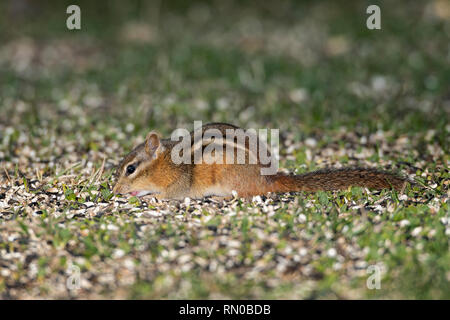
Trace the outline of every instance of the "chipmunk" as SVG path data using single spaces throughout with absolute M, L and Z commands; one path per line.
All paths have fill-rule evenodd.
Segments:
M 173 162 L 173 151 L 178 142 L 167 139 L 161 139 L 158 133 L 151 131 L 146 137 L 145 141 L 132 150 L 121 162 L 117 170 L 118 179 L 113 189 L 114 193 L 142 196 L 151 194 L 158 198 L 165 198 L 182 199 L 186 197 L 195 198 L 202 198 L 207 196 L 226 197 L 236 196 L 235 192 L 240 197 L 248 197 L 265 194 L 269 192 L 281 192 L 334 190 L 345 189 L 351 186 L 358 186 L 376 189 L 393 188 L 397 190 L 403 190 L 407 180 L 394 174 L 373 169 L 359 168 L 325 169 L 298 175 L 277 173 L 272 175 L 261 175 L 261 169 L 268 166 L 261 163 L 260 155 L 254 156 L 252 164 L 248 161 L 252 155 L 249 150 L 250 138 L 239 144 L 235 138 L 218 141 L 224 144 L 232 145 L 234 156 L 239 149 L 244 150 L 246 164 L 240 164 L 217 161 L 213 163 L 205 161 L 199 163 L 191 162 L 196 149 L 204 151 L 213 144 L 213 139 L 207 140 L 196 146 L 195 142 L 188 145 L 188 163 Z M 227 130 L 239 130 L 236 126 L 224 123 L 212 123 L 200 127 L 203 135 L 209 128 L 224 135 Z M 217 153 L 219 160 L 225 160 L 225 155 Z M 190 132 L 190 138 L 195 137 L 196 131 Z

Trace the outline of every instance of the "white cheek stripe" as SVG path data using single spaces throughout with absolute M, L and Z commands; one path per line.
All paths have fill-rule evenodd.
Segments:
M 137 195 L 136 196 L 140 197 L 144 196 L 148 194 L 155 194 L 159 192 L 156 192 L 148 190 L 142 190 L 144 191 L 139 191 Z

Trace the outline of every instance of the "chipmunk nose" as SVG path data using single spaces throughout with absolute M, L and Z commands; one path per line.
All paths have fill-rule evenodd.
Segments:
M 113 193 L 116 194 L 120 193 L 120 187 L 118 183 L 117 182 L 113 188 Z

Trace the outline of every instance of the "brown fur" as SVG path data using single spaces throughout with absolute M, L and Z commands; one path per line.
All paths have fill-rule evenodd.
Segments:
M 175 143 L 169 140 L 157 138 L 153 132 L 147 136 L 146 142 L 138 146 L 126 156 L 119 166 L 118 173 L 119 178 L 114 188 L 114 193 L 126 193 L 142 191 L 153 193 L 162 198 L 176 198 L 180 199 L 185 197 L 200 198 L 210 195 L 224 197 L 232 196 L 232 191 L 236 191 L 240 197 L 246 197 L 274 192 L 333 190 L 345 189 L 351 186 L 359 186 L 374 189 L 394 188 L 401 191 L 408 180 L 390 173 L 373 169 L 361 168 L 326 169 L 298 175 L 284 175 L 279 173 L 271 176 L 261 175 L 260 170 L 263 166 L 259 162 L 259 157 L 257 164 L 174 164 L 171 159 L 171 151 Z M 202 130 L 213 127 L 224 133 L 226 129 L 236 129 L 237 127 L 228 124 L 216 123 L 203 126 Z M 129 164 L 138 164 L 136 173 L 129 175 L 125 172 Z M 248 149 L 248 143 L 244 146 Z M 248 153 L 245 157 L 248 161 Z
M 393 188 L 400 191 L 404 186 L 406 181 L 402 178 L 387 172 L 365 168 L 345 168 L 341 169 L 328 169 L 311 172 L 299 175 L 291 175 L 287 176 L 281 175 L 274 176 L 274 189 L 278 191 L 307 191 L 330 190 L 336 190 L 345 189 L 351 186 L 355 186 L 366 187 L 372 189 L 386 189 Z

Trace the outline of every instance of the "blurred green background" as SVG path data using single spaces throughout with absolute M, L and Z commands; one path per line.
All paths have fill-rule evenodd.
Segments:
M 64 118 L 83 117 L 87 127 L 118 126 L 134 123 L 133 134 L 143 134 L 152 126 L 165 132 L 181 125 L 191 125 L 194 119 L 209 121 L 225 121 L 244 126 L 263 127 L 267 125 L 308 135 L 315 130 L 327 130 L 344 126 L 368 133 L 381 129 L 394 131 L 398 134 L 436 129 L 435 140 L 444 145 L 449 115 L 450 79 L 449 60 L 449 4 L 445 1 L 344 1 L 271 1 L 262 3 L 258 1 L 108 1 L 104 2 L 78 1 L 82 14 L 82 28 L 78 31 L 67 31 L 65 9 L 72 1 L 30 1 L 20 0 L 0 3 L 0 28 L 1 112 L 0 121 L 7 122 L 16 116 L 31 126 L 54 119 L 57 113 L 64 113 Z M 382 30 L 366 29 L 366 9 L 369 4 L 378 4 L 381 8 Z M 36 112 L 23 112 L 10 101 L 11 97 L 20 99 Z M 82 101 L 78 109 L 66 110 L 61 105 L 63 99 Z

